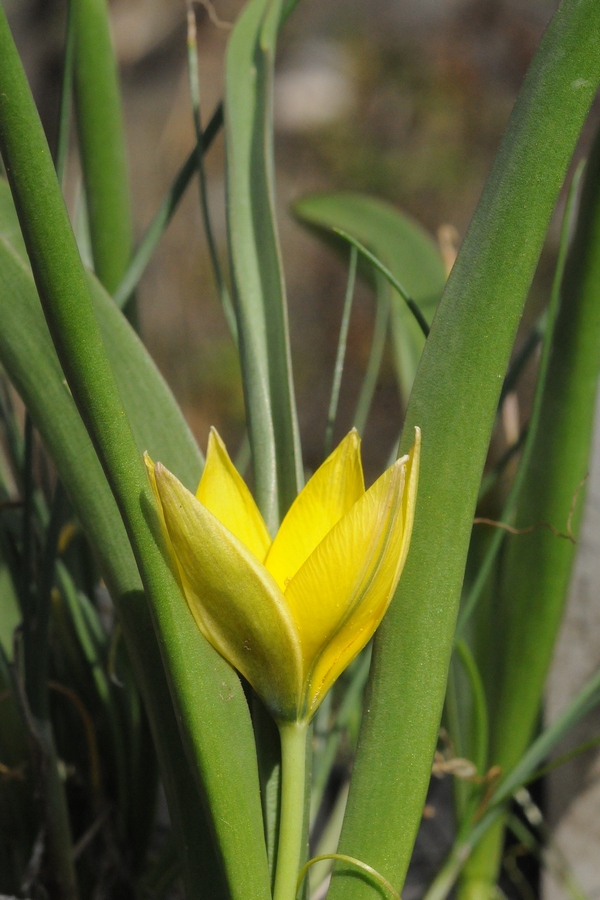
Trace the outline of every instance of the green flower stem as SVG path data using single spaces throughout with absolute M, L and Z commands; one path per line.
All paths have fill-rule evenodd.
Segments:
M 282 766 L 281 806 L 279 837 L 274 893 L 274 900 L 294 900 L 297 889 L 297 882 L 302 852 L 305 794 L 306 749 L 308 730 L 308 722 L 283 722 L 278 724 L 281 742 Z

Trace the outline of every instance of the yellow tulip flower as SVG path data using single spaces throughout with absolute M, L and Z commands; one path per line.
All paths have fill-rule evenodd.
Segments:
M 273 541 L 250 492 L 231 461 L 217 430 L 211 429 L 205 468 L 195 497 L 162 465 L 145 458 L 166 536 L 189 607 L 202 634 L 232 666 L 245 676 L 278 722 L 309 722 L 334 681 L 368 642 L 385 613 L 396 588 L 408 552 L 415 507 L 419 466 L 420 432 L 417 427 L 412 451 L 397 461 L 365 492 L 358 433 L 353 429 L 307 483 L 288 511 Z

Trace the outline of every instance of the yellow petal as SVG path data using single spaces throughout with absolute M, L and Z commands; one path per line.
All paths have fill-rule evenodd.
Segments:
M 211 427 L 205 466 L 196 495 L 197 499 L 234 535 L 253 553 L 256 558 L 263 562 L 271 544 L 271 540 L 264 521 L 248 488 L 233 464 L 222 440 L 215 429 Z
M 171 543 L 175 553 L 186 598 L 200 631 L 227 661 L 246 677 L 277 719 L 296 719 L 301 688 L 301 660 L 295 624 L 282 594 L 274 580 L 241 541 L 227 528 L 167 470 L 158 463 L 155 468 L 155 479 Z
M 156 501 L 162 528 L 166 538 L 168 538 L 168 533 L 166 529 L 166 525 L 161 501 L 156 482 L 155 465 L 147 451 L 145 451 L 143 457 L 151 487 Z
M 284 595 L 298 624 L 305 667 L 304 679 L 306 694 L 303 702 L 305 713 L 311 716 L 337 677 L 368 641 L 380 623 L 396 588 L 408 551 L 415 508 L 420 448 L 420 431 L 416 429 L 415 443 L 410 455 L 399 460 L 383 474 L 322 541 L 289 584 Z
M 360 454 L 360 437 L 354 428 L 315 473 L 293 503 L 283 521 L 265 561 L 265 566 L 283 590 L 313 551 L 331 529 L 352 507 L 364 493 L 364 484 Z

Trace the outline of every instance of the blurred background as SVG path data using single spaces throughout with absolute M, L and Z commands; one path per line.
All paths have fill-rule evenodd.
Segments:
M 417 219 L 435 238 L 442 228 L 446 244 L 459 243 L 467 227 L 533 51 L 557 3 L 540 0 L 424 0 L 418 2 L 339 0 L 302 0 L 286 24 L 281 37 L 275 111 L 278 199 L 292 331 L 294 369 L 306 463 L 312 469 L 320 460 L 347 267 L 292 220 L 290 203 L 314 190 L 355 190 L 386 199 Z M 205 446 L 209 426 L 214 423 L 234 451 L 243 431 L 243 402 L 235 357 L 214 288 L 194 183 L 167 232 L 138 292 L 144 341 L 175 392 L 200 443 Z M 186 12 L 183 0 L 116 0 L 112 4 L 114 36 L 121 67 L 134 213 L 139 235 L 144 231 L 194 141 L 186 64 Z M 15 31 L 52 144 L 56 130 L 65 10 L 61 0 L 9 0 Z M 229 28 L 241 8 L 242 0 L 215 0 L 212 7 L 196 4 L 203 120 L 206 124 L 222 94 L 224 54 Z M 393 371 L 389 365 L 384 369 L 365 437 L 367 467 L 371 476 L 383 466 L 397 434 L 401 415 Z M 367 288 L 358 290 L 351 324 L 347 367 L 343 384 L 339 434 L 345 433 L 369 350 L 375 303 Z M 208 155 L 209 195 L 214 228 L 225 259 L 224 146 L 221 134 Z M 540 307 L 552 265 L 553 234 L 533 306 Z M 76 158 L 73 154 L 67 193 L 74 208 L 79 184 Z
M 354 190 L 383 198 L 417 219 L 440 244 L 449 265 L 465 233 L 532 54 L 557 3 L 536 0 L 302 0 L 286 25 L 281 36 L 275 101 L 278 201 L 291 324 L 293 361 L 305 462 L 310 471 L 321 461 L 335 354 L 348 266 L 294 220 L 290 205 L 315 190 Z M 209 426 L 216 425 L 234 454 L 245 430 L 243 400 L 236 358 L 215 289 L 200 214 L 197 184 L 193 182 L 141 282 L 138 297 L 142 337 L 174 392 L 201 446 L 205 447 Z M 134 215 L 138 236 L 144 232 L 194 142 L 186 59 L 186 9 L 183 0 L 116 0 L 111 4 L 115 42 L 121 69 Z M 550 685 L 548 716 L 555 715 L 600 660 L 600 606 L 598 599 L 600 524 L 600 490 L 593 474 L 573 594 Z M 598 789 L 593 751 L 548 779 L 542 803 L 554 833 L 557 866 L 565 852 L 587 897 L 600 896 Z M 11 21 L 52 146 L 55 141 L 66 11 L 62 0 L 7 0 Z M 243 0 L 216 0 L 196 4 L 202 112 L 205 125 L 222 95 L 224 54 L 229 31 Z M 372 480 L 386 462 L 401 426 L 402 410 L 392 362 L 385 360 L 363 442 L 367 480 Z M 336 438 L 347 432 L 369 352 L 376 304 L 369 287 L 359 284 L 353 309 Z M 417 897 L 451 842 L 452 822 L 438 784 L 435 788 L 405 898 Z M 221 133 L 206 158 L 212 223 L 225 261 L 224 147 Z M 560 208 L 550 231 L 523 324 L 523 334 L 547 301 L 560 223 Z M 517 429 L 527 418 L 535 366 L 531 368 L 504 427 Z M 76 153 L 71 155 L 66 199 L 75 210 L 80 183 Z M 600 732 L 599 717 L 583 723 L 572 745 Z M 563 895 L 559 877 L 547 875 L 543 890 L 553 900 Z M 577 157 L 584 156 L 598 118 L 596 110 L 584 135 Z

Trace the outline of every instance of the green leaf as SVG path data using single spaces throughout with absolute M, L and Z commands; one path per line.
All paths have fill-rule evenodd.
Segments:
M 516 445 L 522 451 L 517 472 L 514 478 L 502 512 L 501 521 L 513 526 L 515 514 L 535 443 L 539 440 L 539 431 L 555 328 L 560 307 L 562 283 L 565 269 L 583 169 L 580 163 L 573 177 L 570 187 L 562 223 L 559 249 L 549 304 L 540 318 L 543 322 L 543 329 L 539 322 L 510 367 L 502 389 L 500 404 L 508 392 L 507 383 L 512 381 L 512 390 L 516 382 L 512 380 L 513 371 L 526 363 L 520 360 L 529 357 L 542 337 L 543 342 L 534 400 L 530 418 Z M 490 586 L 490 575 L 507 533 L 503 529 L 497 528 L 489 541 L 475 577 L 463 601 L 457 622 L 456 639 L 460 637 L 470 617 L 476 608 L 485 588 Z M 489 648 L 481 649 L 481 641 L 477 643 L 486 663 L 485 668 L 489 670 Z M 509 448 L 500 462 L 508 461 L 512 456 L 513 448 Z M 484 478 L 479 494 L 480 500 L 485 489 Z M 489 631 L 484 625 L 483 632 Z
M 561 289 L 562 299 L 552 343 L 539 424 L 525 479 L 516 522 L 518 529 L 540 522 L 548 522 L 564 533 L 571 527 L 576 539 L 585 497 L 584 481 L 589 470 L 594 411 L 600 363 L 600 132 L 587 164 L 577 228 Z M 571 541 L 557 537 L 546 528 L 536 528 L 531 534 L 507 537 L 507 554 L 498 612 L 504 649 L 500 689 L 496 701 L 492 739 L 492 761 L 510 769 L 524 752 L 536 725 L 544 685 L 567 594 L 576 547 Z
M 205 883 L 202 855 L 211 851 L 200 803 L 180 739 L 158 646 L 125 530 L 96 455 L 72 400 L 53 348 L 30 273 L 4 240 L 0 237 L 0 305 L 3 321 L 0 337 L 0 360 L 29 410 L 65 485 L 77 514 L 96 553 L 106 582 L 119 610 L 120 619 L 130 650 L 135 671 L 146 701 L 173 818 L 182 833 L 192 836 L 197 846 L 198 858 L 187 858 L 188 887 Z M 154 452 L 160 454 L 161 438 L 157 435 Z M 106 306 L 115 305 L 106 297 Z
M 326 233 L 328 241 L 339 250 L 345 243 L 331 237 L 331 229 L 341 229 L 365 245 L 392 273 L 402 284 L 423 311 L 430 324 L 445 283 L 446 275 L 441 255 L 435 243 L 416 222 L 387 203 L 369 196 L 351 193 L 322 193 L 307 196 L 295 203 L 293 209 L 300 221 Z M 392 337 L 397 372 L 403 401 L 407 402 L 425 340 L 421 331 L 402 298 L 393 291 L 391 311 Z
M 566 0 L 560 7 L 543 38 L 524 83 L 478 208 L 437 310 L 412 391 L 401 447 L 403 453 L 410 445 L 415 424 L 422 428 L 422 455 L 419 494 L 411 547 L 397 594 L 376 638 L 365 713 L 339 852 L 364 861 L 401 888 L 421 816 L 439 724 L 456 617 L 477 494 L 499 396 L 515 334 L 557 196 L 600 78 L 600 7 L 595 0 Z M 354 900 L 373 895 L 366 883 L 338 864 L 332 885 L 330 900 Z
M 362 438 L 364 432 L 374 397 L 383 358 L 390 317 L 391 297 L 391 291 L 390 286 L 386 279 L 378 272 L 375 277 L 376 281 L 376 312 L 370 351 L 361 389 L 356 404 L 354 416 L 354 424 Z
M 12 579 L 10 569 L 0 551 L 0 647 L 8 660 L 12 660 L 13 652 L 13 634 L 21 619 L 17 595 Z
M 512 771 L 501 782 L 489 800 L 487 812 L 474 824 L 468 820 L 463 824 L 450 855 L 426 894 L 426 900 L 445 900 L 452 888 L 463 867 L 469 860 L 474 847 L 476 852 L 482 841 L 487 843 L 488 837 L 493 836 L 498 827 L 507 800 L 523 786 L 538 777 L 540 764 L 547 759 L 558 744 L 580 721 L 600 703 L 600 672 L 595 672 L 552 724 L 539 735 Z M 489 882 L 474 886 L 483 888 L 476 896 L 489 895 Z
M 292 376 L 285 291 L 275 215 L 272 132 L 273 110 L 273 74 L 276 38 L 280 22 L 282 0 L 249 0 L 232 31 L 227 50 L 225 108 L 229 241 L 241 360 L 257 501 L 272 534 L 302 486 L 303 474 Z
M 222 891 L 221 878 L 202 806 L 183 748 L 158 646 L 125 529 L 94 450 L 70 394 L 54 350 L 29 269 L 5 238 L 0 236 L 0 307 L 4 324 L 0 336 L 0 359 L 31 413 L 67 489 L 76 512 L 97 555 L 105 578 L 116 603 L 136 674 L 145 697 L 174 824 L 179 834 L 189 890 L 197 892 L 211 882 L 217 894 Z M 183 604 L 168 613 L 178 624 L 177 640 L 188 660 L 188 677 L 194 684 L 186 716 L 203 716 L 212 744 L 205 748 L 204 790 L 222 816 L 215 828 L 227 857 L 226 869 L 234 894 L 244 895 L 249 882 L 268 889 L 253 741 L 246 704 L 238 680 L 225 663 L 201 640 Z M 195 488 L 203 462 L 170 392 L 128 323 L 92 276 L 88 276 L 95 312 L 104 333 L 121 392 L 141 450 L 146 449 L 157 459 L 163 459 L 191 487 Z M 236 851 L 228 850 L 228 841 L 233 841 Z M 254 817 L 256 829 L 247 827 Z M 239 822 L 234 835 L 230 825 Z M 249 846 L 240 851 L 241 840 Z M 230 752 L 222 753 L 230 741 Z M 8 233 L 15 224 L 8 221 Z
M 546 521 L 563 534 L 571 531 L 577 538 L 585 496 L 585 481 L 589 468 L 600 357 L 600 133 L 588 161 L 577 228 L 561 288 L 561 303 L 551 345 L 545 389 L 541 404 L 539 424 L 525 473 L 515 524 L 520 529 Z M 543 526 L 528 534 L 507 537 L 502 577 L 495 613 L 495 638 L 500 649 L 497 665 L 488 672 L 493 709 L 490 761 L 510 773 L 527 749 L 537 725 L 545 683 L 567 595 L 576 549 L 574 542 L 557 536 Z M 475 850 L 466 875 L 475 867 L 480 878 L 484 869 L 488 878 L 495 881 L 502 834 L 498 829 L 496 853 L 488 852 L 485 862 Z
M 132 228 L 121 104 L 117 67 L 112 45 L 106 0 L 71 0 L 74 47 L 74 79 L 79 145 L 84 178 L 95 272 L 103 285 L 111 293 L 117 288 L 129 264 L 132 248 Z
M 146 450 L 175 473 L 190 490 L 196 490 L 203 467 L 203 457 L 170 391 L 144 346 L 96 279 L 89 273 L 88 283 L 98 321 L 113 371 L 118 382 L 126 413 L 131 424 L 140 452 Z M 12 267 L 18 262 L 29 271 L 29 264 L 9 186 L 5 179 L 0 179 L 0 237 L 5 239 L 4 258 L 8 260 L 9 246 L 13 248 Z M 38 314 L 29 313 L 36 322 L 35 331 L 40 335 L 45 332 L 47 345 L 49 337 L 40 308 Z M 34 288 L 31 276 L 27 281 L 29 295 Z M 55 355 L 49 346 L 48 357 Z

